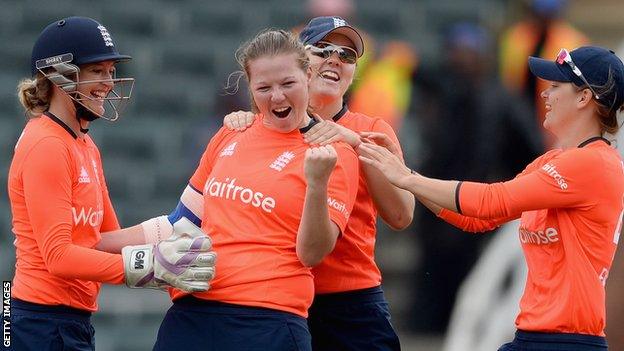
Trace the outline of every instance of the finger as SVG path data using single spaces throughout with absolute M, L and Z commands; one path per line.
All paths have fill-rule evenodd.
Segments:
M 251 126 L 253 124 L 255 117 L 253 113 L 248 112 L 246 113 L 245 126 L 247 127 Z
M 335 135 L 327 139 L 320 143 L 320 145 L 325 146 L 325 145 L 329 145 L 333 143 L 341 141 L 341 139 L 339 135 Z
M 216 262 L 216 257 L 217 257 L 215 252 L 209 252 L 211 253 L 199 254 L 195 257 L 195 258 L 190 264 L 191 266 L 198 267 L 214 267 L 214 266 Z
M 309 142 L 311 142 L 315 140 L 321 135 L 322 135 L 327 132 L 330 126 L 329 126 L 328 122 L 324 121 L 320 122 L 311 128 L 308 132 L 304 134 L 304 138 Z
M 202 267 L 204 268 L 193 268 L 189 269 L 190 275 L 189 274 L 191 280 L 200 281 L 209 281 L 215 278 L 215 272 L 214 268 L 210 267 L 211 268 Z
M 315 113 L 308 110 L 308 114 L 314 119 L 318 122 L 322 122 L 323 120 L 319 115 Z
M 181 289 L 189 292 L 204 292 L 209 290 L 210 286 L 211 285 L 207 282 L 191 281 L 187 281 L 189 282 L 184 282 L 185 287 Z
M 358 157 L 360 161 L 367 165 L 373 166 L 374 167 L 378 169 L 380 169 L 380 164 L 379 162 L 365 156 L 361 155 L 358 156 Z
M 233 119 L 232 124 L 234 127 L 234 129 L 240 131 L 241 129 L 240 118 L 238 116 L 234 116 Z

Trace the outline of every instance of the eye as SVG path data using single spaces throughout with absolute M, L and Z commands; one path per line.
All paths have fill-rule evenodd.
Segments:
M 267 86 L 260 86 L 255 89 L 258 91 L 263 92 L 267 92 L 269 89 L 269 87 Z
M 290 87 L 295 84 L 295 81 L 288 81 L 282 84 L 285 85 L 283 86 Z

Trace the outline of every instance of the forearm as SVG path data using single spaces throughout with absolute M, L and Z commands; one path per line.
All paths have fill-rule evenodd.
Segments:
M 44 257 L 47 269 L 52 274 L 58 277 L 66 279 L 77 279 L 93 281 L 112 284 L 122 284 L 124 281 L 124 274 L 123 261 L 121 255 L 116 255 L 68 243 L 60 243 L 46 252 Z
M 333 250 L 339 233 L 338 227 L 330 220 L 327 200 L 327 184 L 317 185 L 308 183 L 303 212 L 298 232 L 296 244 L 297 255 L 302 263 L 306 266 L 313 266 L 321 262 L 322 259 Z
M 101 233 L 101 239 L 95 248 L 100 251 L 119 254 L 122 248 L 126 246 L 146 244 L 146 241 L 142 226 L 140 224 L 131 227 L 108 232 Z
M 362 164 L 367 186 L 380 217 L 394 230 L 400 230 L 404 229 L 411 224 L 413 217 L 415 202 L 414 195 L 408 191 L 397 187 L 391 184 L 383 174 L 373 166 Z
M 412 174 L 407 180 L 402 187 L 416 196 L 421 202 L 424 200 L 423 204 L 435 212 L 439 212 L 438 207 L 448 209 L 455 212 L 458 212 L 456 201 L 456 192 L 459 181 L 451 181 L 428 178 L 418 174 Z
M 121 249 L 126 246 L 148 244 L 155 244 L 171 236 L 173 232 L 173 226 L 165 215 L 152 218 L 132 227 L 117 230 L 100 234 L 102 239 L 96 246 L 97 250 L 113 253 L 121 253 Z

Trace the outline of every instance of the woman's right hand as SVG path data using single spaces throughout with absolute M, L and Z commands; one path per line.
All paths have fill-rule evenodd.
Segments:
M 225 116 L 224 121 L 224 126 L 230 130 L 243 131 L 252 125 L 255 119 L 255 115 L 251 112 L 247 111 L 235 111 Z
M 332 145 L 326 145 L 324 146 L 312 147 L 306 150 L 304 164 L 304 172 L 308 185 L 326 185 L 337 161 L 337 153 Z

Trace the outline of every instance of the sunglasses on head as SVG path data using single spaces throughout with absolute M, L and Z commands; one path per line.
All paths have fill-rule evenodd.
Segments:
M 561 49 L 557 57 L 556 62 L 561 65 L 566 64 L 570 67 L 575 75 L 581 79 L 594 95 L 594 97 L 598 100 L 601 98 L 591 86 L 580 70 L 573 61 L 569 52 L 565 49 Z
M 338 53 L 339 59 L 342 63 L 355 64 L 357 60 L 357 52 L 353 49 L 349 47 L 344 46 L 340 46 L 330 43 L 320 41 L 313 45 L 307 45 L 306 48 L 308 50 L 314 55 L 325 59 L 329 58 L 334 52 Z

